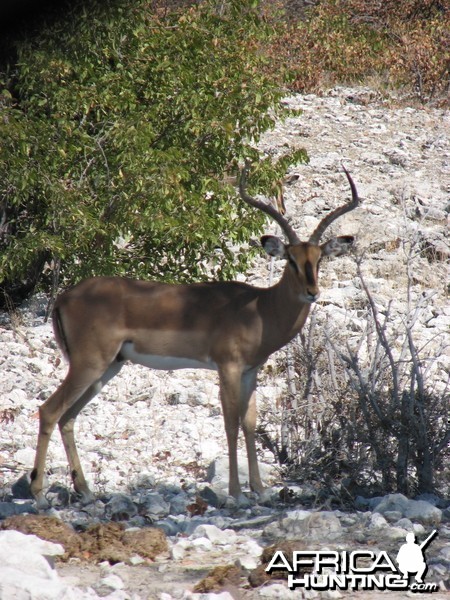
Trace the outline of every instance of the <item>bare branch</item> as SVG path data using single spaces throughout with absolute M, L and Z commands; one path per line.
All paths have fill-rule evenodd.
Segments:
M 360 262 L 357 260 L 357 271 L 363 288 L 369 303 L 379 339 L 383 347 L 388 358 L 391 369 L 392 376 L 393 392 L 395 402 L 398 406 L 399 397 L 398 374 L 398 370 L 397 365 L 393 357 L 389 341 L 386 336 L 385 327 L 381 325 L 379 318 L 379 314 L 372 296 L 363 277 Z

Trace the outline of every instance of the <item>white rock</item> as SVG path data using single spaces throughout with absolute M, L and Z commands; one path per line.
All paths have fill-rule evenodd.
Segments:
M 65 553 L 61 545 L 45 541 L 33 535 L 25 535 L 17 531 L 9 530 L 0 532 L 0 600 L 91 600 L 99 598 L 95 593 L 85 592 L 80 589 L 68 586 L 51 567 L 45 556 L 55 556 Z
M 14 530 L 6 530 L 4 531 L 0 531 L 0 549 L 5 557 L 10 552 L 11 558 L 16 554 L 14 553 L 20 554 L 21 551 L 25 552 L 29 552 L 46 556 L 56 556 L 64 554 L 64 549 L 61 544 L 58 544 L 44 540 L 34 535 L 26 535 Z
M 186 592 L 183 596 L 183 600 L 236 600 L 229 592 L 225 591 L 224 592 L 216 593 L 211 592 L 207 593 L 192 593 Z
M 397 540 L 398 539 L 402 539 L 404 540 L 406 538 L 407 530 L 404 529 L 399 527 L 388 527 L 387 529 L 383 531 L 383 535 L 385 538 Z
M 418 521 L 424 525 L 437 525 L 441 522 L 442 516 L 442 511 L 428 502 L 423 500 L 416 501 L 410 499 L 404 515 L 413 521 Z
M 211 551 L 213 548 L 213 544 L 208 538 L 204 537 L 199 537 L 192 540 L 191 545 L 196 548 L 199 549 L 206 551 Z
M 207 478 L 213 485 L 224 489 L 228 489 L 229 471 L 229 462 L 227 456 L 221 456 L 217 458 L 209 465 Z M 244 452 L 243 454 L 238 456 L 238 465 L 239 479 L 242 485 L 248 484 L 249 477 L 248 462 Z M 259 468 L 262 481 L 265 486 L 269 485 L 274 474 L 274 468 L 270 465 L 263 463 L 259 460 Z
M 54 372 L 54 366 L 49 362 L 48 358 L 32 358 L 25 361 L 31 371 L 40 375 L 51 376 Z
M 263 547 L 258 544 L 254 539 L 247 539 L 247 540 L 239 545 L 239 549 L 244 551 L 249 554 L 253 557 L 260 557 L 263 552 Z
M 400 519 L 395 522 L 395 526 L 402 528 L 408 531 L 412 531 L 413 529 L 413 525 L 412 521 L 411 521 L 405 517 Z
M 259 589 L 259 595 L 264 598 L 279 600 L 289 600 L 296 597 L 301 599 L 301 596 L 290 590 L 283 584 L 277 583 L 265 586 Z
M 292 521 L 302 521 L 310 518 L 311 512 L 307 510 L 295 510 L 293 511 L 288 511 L 286 518 Z
M 213 544 L 223 545 L 227 544 L 231 544 L 235 542 L 237 537 L 236 532 L 233 530 L 228 529 L 222 530 L 214 525 L 206 524 L 202 524 L 197 527 L 194 531 L 192 535 L 193 539 L 197 538 L 206 537 Z
M 261 554 L 262 556 L 263 549 L 255 540 L 251 539 L 247 539 L 244 543 L 240 543 L 238 548 L 236 552 L 240 563 L 244 568 L 249 570 L 254 569 L 259 565 Z
M 442 518 L 442 511 L 425 500 L 411 500 L 400 494 L 390 494 L 376 501 L 376 498 L 371 505 L 376 512 L 383 514 L 389 511 L 398 511 L 405 517 L 413 521 L 417 521 L 425 525 L 438 525 Z
M 446 560 L 450 561 L 450 544 L 445 545 L 440 551 L 440 555 Z
M 111 574 L 105 577 L 104 577 L 100 580 L 100 584 L 109 588 L 113 590 L 122 590 L 125 586 L 124 582 L 123 581 L 118 575 L 114 574 Z
M 371 529 L 385 528 L 389 527 L 389 525 L 386 519 L 380 513 L 376 512 L 371 515 L 369 519 L 368 526 Z
M 425 528 L 422 524 L 418 523 L 413 523 L 413 532 L 420 535 L 425 533 L 426 532 Z
M 214 459 L 219 455 L 222 450 L 222 445 L 218 441 L 213 438 L 208 436 L 199 440 L 199 449 L 202 456 L 203 460 L 210 461 Z
M 129 558 L 129 563 L 134 566 L 140 565 L 146 562 L 144 558 L 139 555 L 134 555 Z
M 180 540 L 170 548 L 170 553 L 173 560 L 182 560 L 184 557 L 186 553 L 186 549 L 190 546 L 190 542 L 187 540 Z
M 324 539 L 322 538 L 332 539 L 339 535 L 342 529 L 340 522 L 336 515 L 331 511 L 323 511 L 319 512 L 299 510 L 297 511 L 290 511 L 281 523 L 281 527 L 285 534 L 286 539 L 300 539 L 306 536 L 311 539 Z
M 26 447 L 28 448 L 24 448 L 17 450 L 14 454 L 14 460 L 23 465 L 27 468 L 31 468 L 34 464 L 34 460 L 36 452 L 35 448 Z
M 26 405 L 27 401 L 27 394 L 25 390 L 19 389 L 13 389 L 6 394 L 2 400 L 2 407 L 4 404 L 5 400 L 10 402 L 14 407 L 21 407 Z

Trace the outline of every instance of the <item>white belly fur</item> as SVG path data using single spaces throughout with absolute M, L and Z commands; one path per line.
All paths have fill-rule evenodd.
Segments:
M 125 342 L 122 346 L 120 353 L 123 358 L 136 364 L 140 364 L 147 367 L 159 370 L 195 369 L 201 368 L 204 369 L 217 370 L 217 364 L 211 360 L 203 361 L 189 358 L 143 354 L 136 352 L 133 342 Z

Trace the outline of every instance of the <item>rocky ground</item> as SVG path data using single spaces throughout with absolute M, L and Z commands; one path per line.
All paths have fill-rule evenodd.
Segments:
M 47 514 L 60 520 L 37 524 L 21 513 L 34 511 L 29 499 L 20 500 L 27 486 L 11 486 L 32 467 L 37 427 L 37 409 L 65 375 L 66 367 L 55 345 L 50 325 L 44 322 L 45 299 L 38 297 L 16 315 L 2 315 L 0 321 L 0 429 L 0 518 L 10 531 L 0 532 L 0 599 L 142 599 L 201 598 L 192 591 L 213 567 L 239 564 L 239 568 L 224 570 L 197 589 L 212 598 L 305 598 L 374 597 L 406 598 L 412 591 L 370 592 L 288 590 L 285 580 L 269 580 L 257 569 L 264 548 L 280 540 L 290 540 L 296 550 L 357 550 L 386 551 L 394 558 L 408 531 L 414 531 L 421 542 L 436 528 L 439 533 L 426 552 L 429 569 L 426 581 L 439 585 L 434 600 L 444 599 L 450 576 L 450 491 L 444 489 L 442 496 L 410 500 L 397 495 L 371 501 L 360 497 L 351 511 L 316 511 L 307 486 L 295 489 L 291 504 L 281 502 L 279 492 L 284 484 L 270 452 L 260 453 L 271 492 L 262 504 L 251 498 L 248 507 L 237 507 L 224 493 L 226 445 L 215 374 L 204 372 L 161 373 L 129 366 L 83 412 L 78 421 L 79 454 L 98 501 L 85 509 L 75 503 L 67 506 L 69 482 L 64 452 L 58 434 L 52 439 L 48 458 L 50 493 L 54 508 Z M 348 197 L 348 185 L 340 167 L 342 162 L 352 173 L 363 201 L 361 208 L 338 220 L 333 231 L 357 236 L 365 279 L 381 309 L 391 303 L 392 322 L 402 323 L 408 311 L 407 264 L 409 259 L 410 303 L 420 304 L 415 326 L 418 346 L 427 348 L 432 359 L 429 374 L 434 389 L 441 394 L 448 392 L 450 311 L 446 295 L 447 221 L 450 185 L 449 115 L 444 110 L 406 107 L 385 102 L 369 89 L 337 88 L 322 96 L 296 96 L 285 100 L 288 107 L 304 111 L 300 116 L 290 117 L 264 138 L 262 148 L 276 156 L 291 148 L 306 147 L 311 162 L 290 169 L 299 178 L 285 189 L 287 211 L 300 235 L 306 238 L 321 216 Z M 321 274 L 322 296 L 314 312 L 319 326 L 335 325 L 350 344 L 356 344 L 367 314 L 362 308 L 362 292 L 353 257 L 342 257 L 326 263 Z M 121 529 L 95 529 L 95 543 L 58 528 L 59 523 L 69 523 L 84 535 L 88 526 L 114 522 L 146 532 L 151 523 L 163 529 L 168 543 L 155 548 L 151 539 L 134 546 Z M 260 406 L 272 405 L 285 391 L 286 383 L 275 368 L 264 373 L 259 388 Z M 278 276 L 284 264 L 260 258 L 245 280 L 262 286 Z M 46 545 L 17 531 L 36 534 L 65 546 Z M 42 557 L 64 553 L 63 560 L 56 558 L 56 571 Z

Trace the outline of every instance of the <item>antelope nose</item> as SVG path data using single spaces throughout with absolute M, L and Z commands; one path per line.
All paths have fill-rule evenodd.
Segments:
M 307 290 L 307 297 L 310 302 L 313 303 L 319 298 L 319 292 L 315 292 L 310 290 Z

